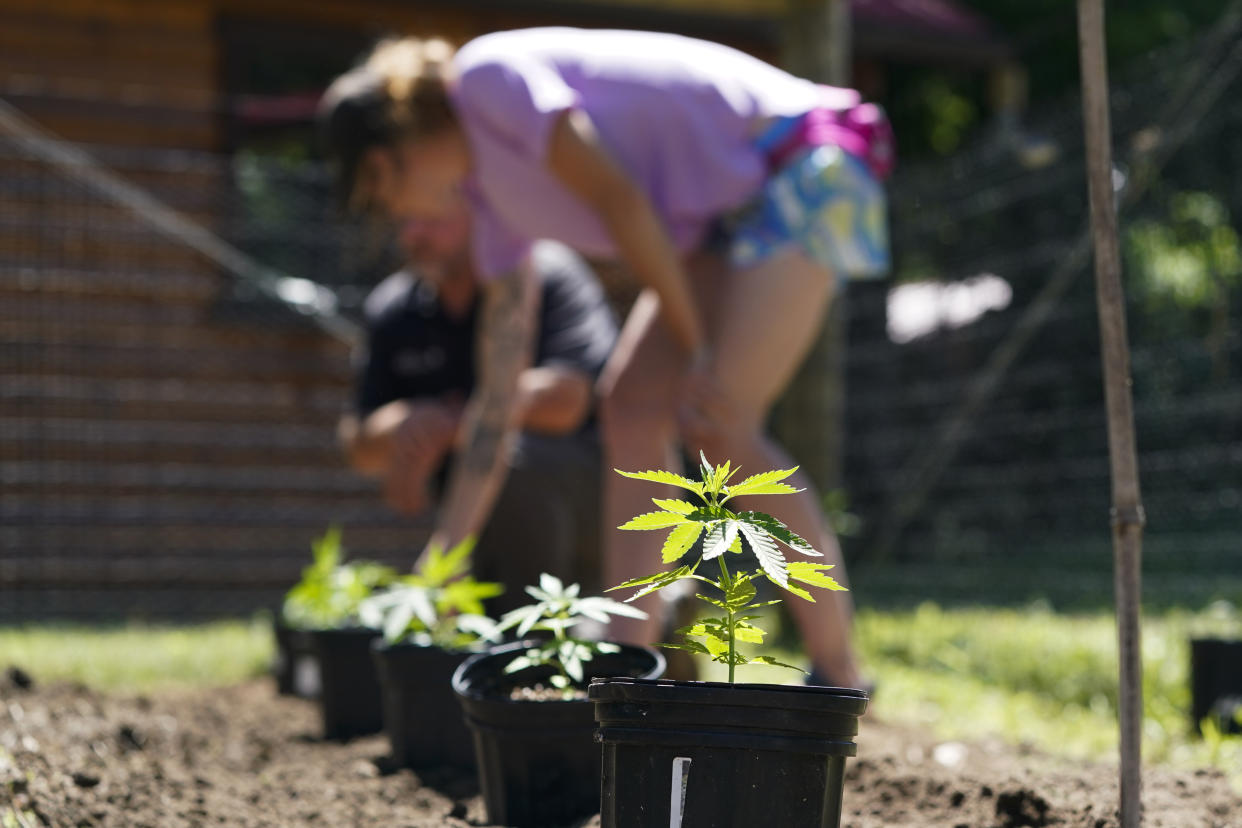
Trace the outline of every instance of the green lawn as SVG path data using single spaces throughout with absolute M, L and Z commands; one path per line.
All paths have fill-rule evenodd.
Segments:
M 1113 759 L 1116 751 L 1116 665 L 1113 618 L 1107 613 L 1062 615 L 1037 606 L 1021 609 L 943 609 L 929 603 L 913 611 L 862 610 L 857 617 L 857 640 L 866 665 L 879 684 L 875 709 L 886 720 L 930 728 L 941 737 L 971 739 L 996 736 L 1070 756 Z M 0 668 L 17 663 L 41 681 L 74 680 L 105 691 L 146 692 L 175 686 L 228 684 L 263 674 L 271 654 L 271 637 L 266 621 L 213 623 L 190 627 L 142 625 L 97 628 L 70 626 L 0 628 Z M 1234 775 L 1235 783 L 1242 787 L 1242 738 L 1196 739 L 1189 734 L 1188 638 L 1198 635 L 1242 635 L 1242 612 L 1224 603 L 1201 613 L 1165 612 L 1144 621 L 1145 720 L 1144 747 L 1146 761 L 1183 766 L 1215 765 Z M 739 681 L 796 681 L 798 677 L 788 671 L 762 666 L 739 669 Z M 785 653 L 784 659 L 798 661 L 798 655 Z M 722 677 L 709 668 L 707 678 Z
M 975 739 L 998 736 L 1011 743 L 1028 743 L 1050 752 L 1077 757 L 1115 760 L 1117 747 L 1117 668 L 1114 618 L 1108 613 L 1061 615 L 1039 606 L 1022 609 L 945 609 L 928 603 L 913 611 L 861 610 L 857 618 L 857 641 L 868 671 L 879 684 L 873 709 L 885 720 L 927 727 L 943 738 Z M 1242 612 L 1221 603 L 1202 613 L 1168 612 L 1146 618 L 1143 627 L 1144 693 L 1144 753 L 1146 761 L 1186 767 L 1214 765 L 1234 775 L 1234 784 L 1242 788 L 1242 738 L 1204 739 L 1191 738 L 1188 714 L 1190 704 L 1188 639 L 1204 635 L 1242 636 Z M 740 669 L 738 680 L 778 682 L 797 678 L 771 667 L 749 667 Z M 724 673 L 711 667 L 710 678 L 721 679 Z
M 40 682 L 77 681 L 96 689 L 121 692 L 146 692 L 180 686 L 223 686 L 263 674 L 272 656 L 272 637 L 269 623 L 257 619 L 253 621 L 221 621 L 192 626 L 134 624 L 96 627 L 72 625 L 45 625 L 21 627 L 0 627 L 0 671 L 11 665 L 20 666 Z

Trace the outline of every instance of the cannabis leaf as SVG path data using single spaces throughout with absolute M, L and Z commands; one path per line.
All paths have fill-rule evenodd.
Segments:
M 644 619 L 647 613 L 627 604 L 601 596 L 579 597 L 579 584 L 566 585 L 558 578 L 544 572 L 540 577 L 539 585 L 524 588 L 536 602 L 513 610 L 502 616 L 496 631 L 501 632 L 512 629 L 519 638 L 536 631 L 551 632 L 553 637 L 547 642 L 533 645 L 506 666 L 505 673 L 511 674 L 532 667 L 550 665 L 556 670 L 549 680 L 553 686 L 571 695 L 573 686 L 584 682 L 584 666 L 598 654 L 616 652 L 620 649 L 614 644 L 576 638 L 569 635 L 569 630 L 586 620 L 608 623 L 613 615 Z
M 754 578 L 764 578 L 797 597 L 815 601 L 806 587 L 840 590 L 845 588 L 825 573 L 831 565 L 787 560 L 782 546 L 803 556 L 823 557 L 810 543 L 772 515 L 755 511 L 734 512 L 724 506 L 731 498 L 794 493 L 803 491 L 785 482 L 798 468 L 761 472 L 730 485 L 738 470 L 728 462 L 713 466 L 701 452 L 700 483 L 667 471 L 619 472 L 622 476 L 681 487 L 701 497 L 701 506 L 686 500 L 652 498 L 659 511 L 639 515 L 618 528 L 626 530 L 670 530 L 660 551 L 664 565 L 680 561 L 702 537 L 702 552 L 694 560 L 673 569 L 627 581 L 611 589 L 637 588 L 627 603 L 685 579 L 695 579 L 720 591 L 722 598 L 699 594 L 695 597 L 724 612 L 724 616 L 708 618 L 677 631 L 686 639 L 684 643 L 661 645 L 704 655 L 729 666 L 729 681 L 733 682 L 735 665 L 757 663 L 791 667 L 768 656 L 747 657 L 737 651 L 737 643 L 762 645 L 766 633 L 752 623 L 759 617 L 749 612 L 780 600 L 757 602 Z M 704 561 L 716 561 L 720 574 L 713 579 L 697 572 Z M 753 556 L 757 567 L 748 569 L 746 552 Z

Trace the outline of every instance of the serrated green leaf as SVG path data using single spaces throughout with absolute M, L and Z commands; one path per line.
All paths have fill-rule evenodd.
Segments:
M 687 522 L 673 528 L 664 542 L 661 553 L 663 562 L 667 564 L 672 563 L 681 558 L 695 543 L 702 531 L 703 524 L 695 522 Z
M 650 470 L 642 472 L 627 472 L 617 469 L 613 469 L 619 474 L 628 478 L 642 480 L 674 486 L 688 490 L 701 496 L 705 493 L 703 484 L 696 482 L 677 474 L 662 470 Z
M 681 650 L 697 654 L 711 655 L 706 646 L 696 641 L 688 641 L 682 644 L 660 643 L 656 645 L 662 648 Z
M 735 640 L 746 643 L 762 644 L 765 636 L 765 631 L 757 627 L 749 625 L 737 625 L 734 630 Z
M 727 498 L 742 496 L 769 494 L 783 494 L 796 493 L 804 490 L 780 482 L 797 471 L 798 467 L 785 470 L 774 470 L 750 476 L 738 483 L 727 487 L 726 492 Z
M 699 507 L 687 501 L 679 499 L 669 499 L 653 498 L 652 503 L 662 510 L 687 515 L 689 515 Z
M 508 663 L 504 670 L 504 674 L 511 674 L 536 665 L 535 661 L 530 654 L 525 654 L 517 657 Z
M 383 630 L 384 638 L 391 643 L 399 640 L 406 631 L 415 616 L 415 607 L 408 601 L 395 606 L 384 621 Z
M 615 615 L 641 619 L 647 619 L 647 612 L 625 603 L 598 596 L 592 596 L 585 598 L 579 599 L 573 603 L 571 612 L 605 623 L 610 622 L 610 616 Z
M 670 573 L 666 572 L 659 572 L 654 574 L 633 579 L 628 580 L 618 585 L 609 588 L 604 591 L 611 591 L 645 585 L 665 577 Z
M 561 597 L 564 592 L 564 586 L 562 581 L 555 576 L 545 572 L 540 574 L 540 589 L 548 595 L 552 597 Z
M 811 603 L 815 603 L 815 599 L 808 591 L 801 588 L 790 583 L 787 583 L 782 587 L 789 592 Z
M 787 586 L 788 576 L 785 559 L 773 538 L 764 530 L 747 523 L 743 522 L 739 524 L 741 533 L 745 538 L 764 572 L 769 579 L 783 587 Z
M 704 645 L 709 654 L 714 658 L 723 655 L 727 655 L 729 649 L 727 642 L 717 638 L 710 636 L 705 638 Z
M 828 575 L 824 574 L 824 570 L 832 569 L 834 565 L 820 564 L 809 562 L 795 561 L 789 563 L 787 567 L 789 577 L 806 584 L 836 591 L 847 591 L 847 588 Z
M 749 577 L 739 576 L 727 586 L 725 600 L 727 608 L 735 611 L 746 606 L 755 597 L 756 589 Z
M 666 528 L 687 522 L 686 516 L 675 512 L 660 511 L 643 514 L 635 517 L 617 528 L 624 530 L 649 530 Z
M 806 540 L 789 529 L 784 523 L 770 515 L 760 512 L 748 511 L 737 514 L 739 520 L 759 527 L 775 538 L 801 554 L 813 557 L 822 557 L 822 553 L 814 549 Z
M 721 609 L 727 609 L 726 605 L 722 600 L 696 593 L 695 597 Z
M 781 662 L 770 656 L 758 656 L 750 660 L 754 663 L 760 663 L 773 666 L 777 666 L 795 670 L 805 674 L 810 674 L 801 667 Z
M 726 520 L 711 525 L 704 542 L 703 560 L 710 560 L 720 556 L 734 543 L 738 535 L 739 523 L 734 520 Z

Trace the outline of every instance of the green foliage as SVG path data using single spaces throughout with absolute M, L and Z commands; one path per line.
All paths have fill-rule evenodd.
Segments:
M 618 652 L 620 648 L 614 644 L 576 638 L 569 635 L 570 629 L 587 620 L 608 623 L 612 615 L 646 618 L 646 613 L 628 605 L 601 596 L 579 597 L 579 584 L 564 585 L 560 579 L 544 572 L 540 578 L 539 587 L 527 586 L 525 591 L 535 599 L 534 603 L 512 610 L 503 616 L 497 629 L 501 632 L 513 629 L 519 638 L 533 632 L 552 633 L 552 639 L 530 648 L 507 665 L 505 672 L 510 674 L 532 667 L 550 665 L 557 671 L 549 678 L 553 686 L 565 692 L 566 697 L 573 696 L 573 687 L 582 685 L 585 679 L 584 666 L 598 654 Z
M 474 538 L 468 538 L 446 552 L 437 547 L 431 547 L 413 574 L 398 578 L 391 587 L 364 600 L 359 607 L 359 617 L 363 625 L 383 630 L 384 639 L 390 643 L 408 641 L 425 646 L 435 646 L 454 651 L 470 650 L 496 637 L 496 623 L 485 616 L 483 601 L 501 594 L 504 586 L 496 583 L 478 581 L 470 574 Z
M 665 565 L 681 560 L 702 536 L 704 549 L 697 560 L 673 569 L 628 581 L 612 589 L 639 588 L 627 601 L 631 601 L 685 579 L 693 579 L 715 587 L 723 597 L 695 596 L 725 614 L 677 630 L 687 641 L 663 646 L 704 655 L 729 667 L 729 681 L 734 682 L 734 667 L 756 663 L 800 669 L 767 656 L 748 657 L 737 650 L 737 643 L 763 644 L 765 632 L 751 623 L 759 617 L 749 612 L 781 601 L 756 602 L 755 579 L 762 577 L 802 599 L 814 602 L 813 595 L 800 584 L 833 590 L 845 589 L 825 573 L 832 565 L 786 560 L 782 545 L 804 555 L 818 557 L 822 554 L 773 516 L 755 511 L 734 512 L 724 507 L 734 497 L 802 492 L 784 481 L 798 469 L 774 470 L 753 475 L 731 486 L 729 482 L 737 472 L 728 461 L 715 467 L 701 454 L 700 483 L 666 471 L 620 472 L 625 477 L 678 486 L 696 493 L 704 503 L 698 506 L 683 500 L 652 499 L 660 511 L 639 515 L 618 528 L 625 530 L 671 529 L 661 551 Z M 726 561 L 729 554 L 744 557 L 747 548 L 759 565 L 749 572 L 741 561 L 736 572 L 731 571 Z M 701 562 L 717 559 L 720 573 L 714 580 L 698 573 Z
M 886 719 L 931 728 L 939 738 L 974 740 L 1000 738 L 1010 744 L 1027 743 L 1054 754 L 1094 760 L 1115 759 L 1118 721 L 1116 623 L 1111 612 L 1068 614 L 1053 612 L 1046 604 L 1020 609 L 947 609 L 928 603 L 913 611 L 884 611 L 863 607 L 856 616 L 855 637 L 861 657 L 881 687 L 879 701 Z M 1143 760 L 1182 767 L 1200 767 L 1208 763 L 1227 771 L 1242 790 L 1242 737 L 1225 735 L 1215 744 L 1193 738 L 1190 726 L 1189 639 L 1204 636 L 1242 636 L 1242 610 L 1223 601 L 1200 612 L 1175 611 L 1143 618 Z
M 377 589 L 393 583 L 398 575 L 391 567 L 370 561 L 343 562 L 344 554 L 339 526 L 328 529 L 323 536 L 312 543 L 313 561 L 303 572 L 303 579 L 287 593 L 282 609 L 282 617 L 292 627 L 307 629 L 326 629 L 343 627 L 358 621 L 359 605 Z
M 1143 219 L 1133 222 L 1126 233 L 1127 268 L 1133 273 L 1140 291 L 1151 309 L 1157 310 L 1169 302 L 1186 309 L 1212 306 L 1226 300 L 1228 290 L 1242 285 L 1242 247 L 1226 206 L 1214 194 L 1198 191 L 1185 191 L 1174 193 L 1167 203 L 1166 215 L 1157 220 Z

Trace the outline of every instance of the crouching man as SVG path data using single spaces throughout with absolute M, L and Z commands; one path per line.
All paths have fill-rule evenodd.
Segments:
M 600 453 L 594 419 L 594 383 L 617 337 L 616 323 L 599 283 L 584 262 L 566 247 L 550 242 L 536 244 L 529 261 L 536 282 L 532 360 L 520 374 L 509 408 L 516 434 L 502 447 L 504 466 L 497 470 L 477 448 L 465 444 L 463 421 L 470 406 L 487 406 L 488 384 L 476 375 L 476 365 L 486 364 L 487 350 L 520 347 L 488 333 L 480 288 L 469 253 L 469 216 L 464 209 L 449 217 L 430 221 L 409 221 L 400 226 L 400 241 L 412 265 L 378 284 L 366 301 L 367 342 L 357 359 L 355 411 L 341 419 L 339 433 L 352 467 L 381 480 L 385 499 L 396 511 L 412 515 L 435 510 L 434 543 L 454 543 L 464 534 L 475 535 L 474 575 L 504 584 L 507 590 L 489 609 L 498 613 L 529 601 L 521 589 L 545 570 L 594 591 L 599 589 Z M 504 430 L 496 423 L 496 440 Z

